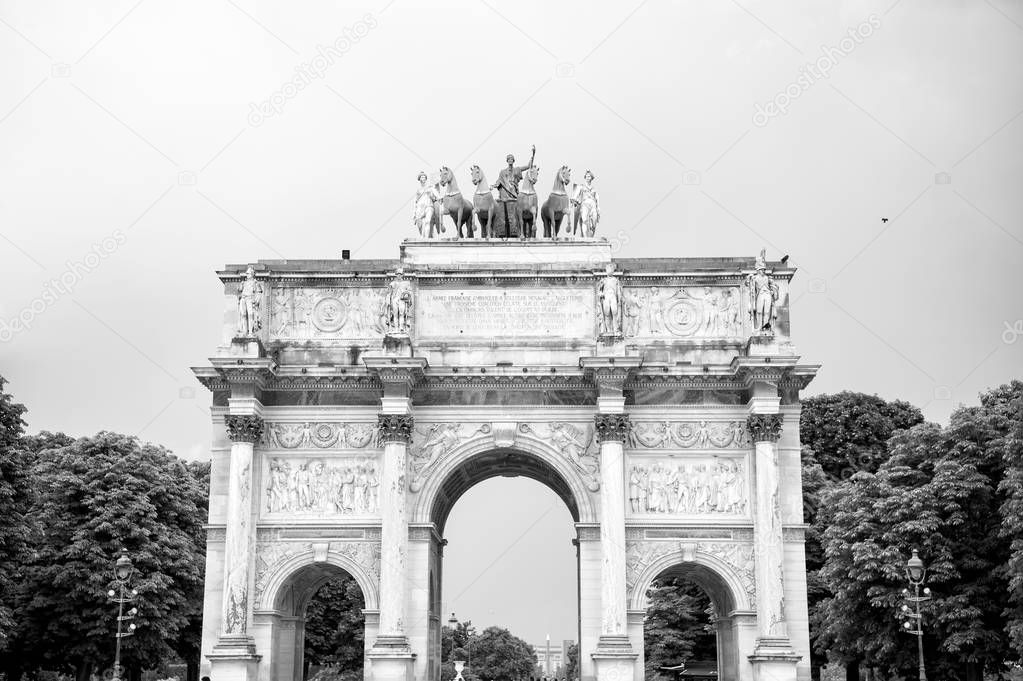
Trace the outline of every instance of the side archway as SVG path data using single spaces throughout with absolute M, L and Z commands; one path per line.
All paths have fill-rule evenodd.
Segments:
M 329 567 L 338 568 L 352 576 L 356 581 L 363 593 L 367 610 L 376 610 L 378 606 L 378 577 L 369 575 L 365 565 L 340 552 L 329 550 L 323 555 L 317 556 L 316 551 L 311 547 L 291 556 L 274 567 L 268 577 L 255 605 L 257 611 L 277 610 L 282 607 L 287 597 L 287 588 L 303 570 L 319 566 L 329 572 Z

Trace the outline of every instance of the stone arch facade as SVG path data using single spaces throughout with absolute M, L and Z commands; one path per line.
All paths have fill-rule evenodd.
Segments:
M 378 576 L 370 574 L 365 565 L 359 563 L 350 555 L 346 555 L 340 551 L 327 549 L 321 556 L 317 556 L 315 548 L 310 545 L 272 567 L 262 592 L 257 592 L 257 598 L 254 606 L 254 610 L 276 610 L 282 598 L 282 590 L 295 575 L 305 568 L 318 565 L 327 565 L 339 568 L 353 577 L 362 591 L 366 610 L 376 610 L 378 606 Z
M 417 523 L 431 523 L 441 519 L 437 519 L 439 497 L 446 482 L 475 458 L 497 451 L 516 453 L 540 462 L 548 467 L 558 478 L 553 481 L 541 479 L 542 475 L 530 475 L 528 470 L 521 473 L 551 487 L 557 493 L 562 496 L 577 522 L 592 523 L 597 521 L 597 507 L 592 489 L 593 483 L 557 449 L 549 443 L 544 442 L 534 435 L 528 435 L 521 432 L 508 446 L 499 446 L 493 438 L 470 440 L 455 447 L 423 476 L 423 483 L 414 500 L 409 521 Z M 502 473 L 492 473 L 475 477 L 470 485 Z M 564 499 L 566 494 L 571 494 L 571 499 Z M 452 506 L 457 499 L 451 499 Z
M 717 606 L 729 605 L 727 615 L 737 611 L 753 611 L 755 607 L 755 594 L 749 591 L 752 585 L 742 577 L 734 564 L 723 559 L 720 554 L 701 549 L 697 543 L 692 543 L 692 550 L 685 546 L 666 547 L 645 564 L 629 567 L 638 569 L 635 579 L 630 586 L 630 610 L 645 610 L 647 606 L 647 594 L 655 579 L 677 567 L 691 567 L 704 572 L 694 579 L 711 597 Z M 736 549 L 741 552 L 745 547 L 736 543 Z M 705 587 L 703 581 L 712 582 Z

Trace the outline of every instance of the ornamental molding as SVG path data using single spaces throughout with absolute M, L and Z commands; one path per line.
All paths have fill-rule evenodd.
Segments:
M 451 374 L 428 376 L 417 388 L 416 392 L 453 389 L 470 390 L 502 389 L 515 390 L 568 390 L 591 391 L 595 388 L 591 381 L 581 374 L 560 374 L 535 372 L 516 375 L 486 373 L 486 367 L 473 370 L 468 368 L 464 374 Z
M 625 443 L 629 438 L 631 426 L 630 420 L 628 414 L 595 414 L 595 429 L 598 442 L 616 442 Z
M 254 444 L 260 440 L 264 429 L 264 422 L 259 416 L 251 415 L 231 415 L 229 414 L 224 416 L 229 438 L 233 442 L 245 442 Z
M 413 427 L 413 416 L 405 414 L 379 414 L 377 428 L 377 441 L 382 445 L 389 443 L 399 443 L 406 444 L 411 443 Z
M 750 448 L 751 442 L 746 420 L 717 421 L 705 419 L 697 421 L 675 421 L 671 420 L 649 421 L 634 421 L 628 441 L 628 447 L 632 449 L 655 449 L 659 450 L 680 449 L 723 449 L 744 450 Z
M 627 542 L 626 555 L 626 585 L 630 603 L 635 603 L 638 594 L 634 593 L 639 586 L 638 581 L 650 567 L 671 555 L 678 558 L 673 565 L 680 565 L 688 563 L 701 563 L 698 557 L 701 553 L 727 565 L 738 580 L 745 592 L 750 609 L 756 609 L 755 555 L 752 543 L 731 541 L 701 541 L 651 541 Z M 731 581 L 722 575 L 726 582 Z M 704 562 L 702 564 L 713 569 Z
M 747 419 L 747 427 L 750 433 L 750 437 L 754 443 L 767 442 L 775 443 L 780 438 L 783 418 L 781 414 L 751 414 Z
M 356 450 L 376 447 L 375 441 L 377 424 L 370 422 L 339 422 L 335 421 L 281 422 L 266 422 L 259 447 L 267 449 L 299 449 L 308 448 L 337 450 L 352 449 Z

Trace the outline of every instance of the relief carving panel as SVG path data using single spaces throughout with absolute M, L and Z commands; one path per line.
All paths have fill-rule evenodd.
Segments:
M 257 542 L 256 546 L 254 602 L 254 609 L 272 607 L 272 603 L 263 603 L 263 595 L 270 578 L 276 573 L 280 566 L 297 556 L 313 552 L 313 542 Z M 362 568 L 373 584 L 379 584 L 380 564 L 380 549 L 379 544 L 368 542 L 336 542 L 329 542 L 327 553 L 345 557 Z
M 624 332 L 626 337 L 731 338 L 741 337 L 743 333 L 740 300 L 740 289 L 736 286 L 716 286 L 680 288 L 660 286 L 638 287 L 625 287 Z
M 756 597 L 754 551 L 752 544 L 730 541 L 691 541 L 675 542 L 642 541 L 628 542 L 626 553 L 626 577 L 627 591 L 632 599 L 639 585 L 638 580 L 651 565 L 670 555 L 678 556 L 673 565 L 680 565 L 690 562 L 697 562 L 698 554 L 702 553 L 720 560 L 731 568 L 746 593 L 751 610 L 756 608 Z
M 749 511 L 749 485 L 745 460 L 739 458 L 687 457 L 681 458 L 666 458 L 633 460 L 628 472 L 627 488 L 629 508 L 632 515 L 701 515 L 705 514 L 737 516 L 747 515 Z
M 385 301 L 386 295 L 384 289 L 374 288 L 322 288 L 276 287 L 272 291 L 269 336 L 271 340 L 362 339 L 377 339 L 383 336 L 386 317 Z
M 266 459 L 261 504 L 264 517 L 285 516 L 289 518 L 328 518 L 342 516 L 373 516 L 379 513 L 379 490 L 380 480 L 376 461 L 370 457 L 351 457 L 324 459 L 312 457 L 275 457 Z
M 308 448 L 331 449 L 360 449 L 377 446 L 375 440 L 376 428 L 374 423 L 306 422 L 298 423 L 276 422 L 266 422 L 258 447 L 265 449 L 291 449 Z
M 742 420 L 720 422 L 703 420 L 678 422 L 670 421 L 634 421 L 628 443 L 629 447 L 635 449 L 672 449 L 676 448 L 717 449 L 749 449 L 752 445 L 746 422 Z

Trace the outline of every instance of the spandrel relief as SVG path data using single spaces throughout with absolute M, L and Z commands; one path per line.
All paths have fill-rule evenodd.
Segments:
M 625 288 L 624 301 L 623 330 L 626 337 L 701 338 L 733 338 L 742 336 L 743 328 L 740 306 L 741 300 L 739 287 L 707 286 L 703 287 L 631 286 Z

